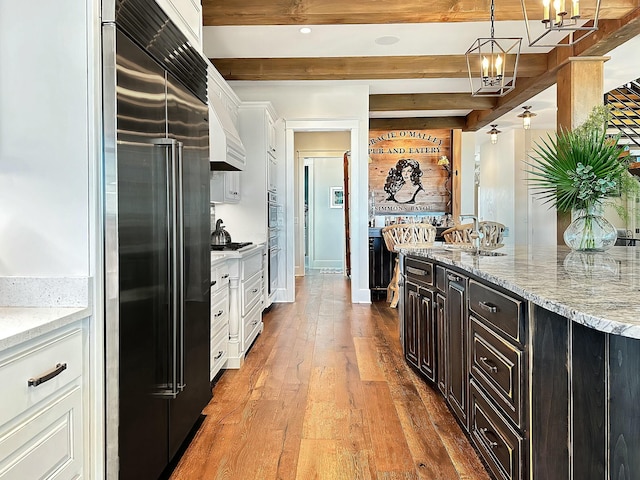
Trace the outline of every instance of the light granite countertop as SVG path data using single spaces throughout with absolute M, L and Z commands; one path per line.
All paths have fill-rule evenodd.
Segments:
M 503 256 L 475 256 L 463 251 L 449 251 L 440 247 L 422 250 L 402 250 L 403 253 L 427 257 L 445 264 L 458 267 L 474 275 L 506 289 L 548 310 L 600 331 L 633 338 L 640 338 L 640 247 L 614 247 L 606 252 L 598 253 L 571 252 L 566 246 L 553 247 L 505 247 L 496 251 L 507 254 Z
M 74 322 L 90 316 L 92 312 L 90 305 L 90 295 L 91 279 L 86 277 L 0 277 L 0 351 L 4 350 Z

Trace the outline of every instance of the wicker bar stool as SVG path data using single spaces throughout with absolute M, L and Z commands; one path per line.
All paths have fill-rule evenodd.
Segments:
M 390 252 L 398 252 L 400 248 L 418 249 L 431 248 L 434 242 L 436 233 L 436 229 L 433 225 L 426 223 L 415 223 L 411 224 L 399 224 L 387 226 L 382 228 L 381 232 L 387 248 Z M 398 258 L 396 257 L 394 270 L 391 281 L 387 289 L 387 299 L 390 303 L 390 307 L 395 308 L 399 300 L 399 289 L 398 285 L 400 272 L 399 267 Z
M 485 250 L 493 250 L 505 246 L 502 242 L 505 229 L 505 225 L 497 222 L 489 221 L 481 221 L 477 223 L 480 236 L 480 249 Z M 460 224 L 445 230 L 442 234 L 445 244 L 449 246 L 454 246 L 464 248 L 471 248 L 473 245 L 471 234 L 473 230 L 473 223 Z

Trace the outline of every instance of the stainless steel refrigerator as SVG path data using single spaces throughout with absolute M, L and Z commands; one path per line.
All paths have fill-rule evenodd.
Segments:
M 144 0 L 126 1 L 113 1 L 112 21 L 103 21 L 103 70 L 105 250 L 106 397 L 107 477 L 125 479 L 156 479 L 174 457 L 211 397 L 209 380 L 210 304 L 209 198 L 208 133 L 206 95 L 206 66 L 201 58 L 188 48 L 178 30 L 166 18 L 155 2 Z

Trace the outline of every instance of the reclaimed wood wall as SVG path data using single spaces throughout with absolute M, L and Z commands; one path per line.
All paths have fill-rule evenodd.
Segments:
M 370 160 L 369 167 L 369 193 L 373 193 L 376 215 L 388 215 L 418 212 L 432 213 L 452 213 L 452 181 L 450 173 L 453 164 L 452 153 L 452 130 L 440 129 L 438 130 L 370 130 L 368 152 Z M 438 160 L 445 155 L 450 163 L 447 167 L 438 165 Z

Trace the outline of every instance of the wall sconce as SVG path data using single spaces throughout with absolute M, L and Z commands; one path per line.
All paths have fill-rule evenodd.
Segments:
M 542 0 L 542 4 L 537 4 L 536 0 L 529 0 L 529 13 L 534 21 L 539 20 L 544 27 L 542 33 L 539 33 L 540 27 L 535 24 L 530 26 L 529 15 L 527 11 L 527 0 L 521 0 L 524 18 L 529 42 L 529 46 L 553 47 L 558 46 L 571 46 L 598 29 L 598 19 L 601 0 L 583 0 L 583 6 L 594 16 L 591 20 L 582 15 L 580 0 Z M 584 32 L 576 36 L 576 32 Z
M 465 53 L 469 75 L 472 96 L 503 96 L 515 88 L 516 76 L 522 38 L 494 38 L 494 0 L 492 0 L 490 17 L 491 27 L 490 38 L 478 38 Z
M 531 107 L 531 106 L 523 106 L 522 108 L 526 110 L 521 114 L 517 116 L 523 119 L 523 128 L 526 130 L 530 129 L 531 123 L 531 118 L 537 115 L 535 114 L 530 111 Z
M 492 144 L 496 144 L 498 139 L 498 134 L 502 132 L 496 129 L 497 125 L 498 124 L 492 124 L 491 127 L 492 127 L 490 131 L 486 133 L 490 134 L 490 140 Z

